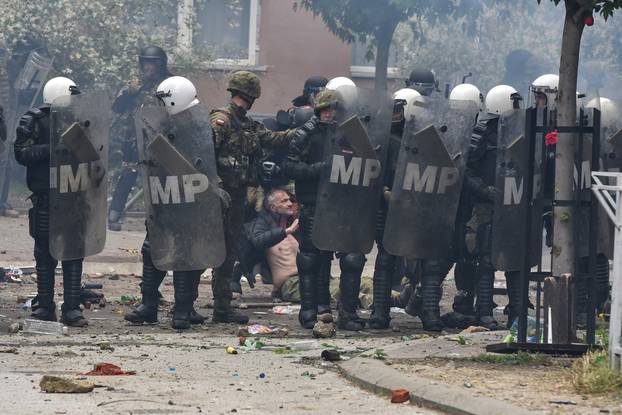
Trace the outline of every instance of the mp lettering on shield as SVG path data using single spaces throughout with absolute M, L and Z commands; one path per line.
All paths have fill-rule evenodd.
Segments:
M 381 170 L 381 164 L 379 160 L 375 159 L 364 159 L 360 157 L 352 157 L 348 164 L 345 156 L 334 154 L 332 160 L 330 179 L 330 183 L 368 187 L 372 184 L 372 182 L 380 176 Z
M 523 178 L 509 176 L 504 178 L 503 199 L 503 204 L 506 206 L 513 206 L 520 205 L 522 202 L 524 190 L 524 182 Z M 539 192 L 541 184 L 541 174 L 534 174 L 533 192 L 534 199 Z
M 151 199 L 152 205 L 164 204 L 162 205 L 189 203 L 194 203 L 196 200 L 196 195 L 200 194 L 208 190 L 209 184 L 208 178 L 205 174 L 197 173 L 178 176 L 165 176 L 163 183 L 161 178 L 157 176 L 149 176 L 149 183 Z
M 405 169 L 403 184 L 403 190 L 408 191 L 412 191 L 420 193 L 428 193 L 445 194 L 447 190 L 458 183 L 459 177 L 459 172 L 457 168 L 453 167 L 442 167 L 431 165 L 427 165 L 421 172 L 421 165 L 417 163 L 408 163 Z
M 96 180 L 92 180 L 92 175 L 96 174 L 100 167 L 94 163 L 79 163 L 75 169 L 72 165 L 63 165 L 52 167 L 50 169 L 50 189 L 58 189 L 59 194 L 68 193 L 83 192 L 95 187 L 100 183 Z

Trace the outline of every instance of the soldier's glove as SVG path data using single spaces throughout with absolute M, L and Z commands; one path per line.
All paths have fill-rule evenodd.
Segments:
M 216 192 L 220 199 L 223 206 L 223 209 L 228 209 L 231 205 L 231 197 L 229 193 L 223 189 L 219 187 L 220 188 L 217 188 Z
M 264 180 L 269 181 L 273 179 L 281 170 L 279 166 L 273 162 L 269 161 L 264 161 L 261 165 L 262 177 Z

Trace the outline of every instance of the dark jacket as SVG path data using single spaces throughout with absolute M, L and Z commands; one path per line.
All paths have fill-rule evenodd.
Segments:
M 284 240 L 287 236 L 284 228 L 278 224 L 275 215 L 265 210 L 259 213 L 257 217 L 244 225 L 242 235 L 237 248 L 239 261 L 245 273 L 250 273 L 254 265 L 262 261 L 265 257 L 265 250 L 274 246 Z M 288 227 L 294 219 L 291 217 L 288 221 Z
M 20 118 L 16 133 L 16 140 L 14 146 L 14 152 L 16 161 L 27 168 L 27 184 L 29 189 L 35 193 L 45 192 L 49 191 L 50 175 L 50 106 L 46 105 L 39 108 L 33 108 Z
M 328 128 L 334 128 L 330 125 L 320 123 L 315 130 L 304 137 L 293 139 L 289 146 L 288 155 L 282 166 L 283 173 L 288 177 L 295 180 L 296 198 L 302 205 L 315 206 L 318 190 L 321 172 L 324 165 L 326 151 L 328 144 Z

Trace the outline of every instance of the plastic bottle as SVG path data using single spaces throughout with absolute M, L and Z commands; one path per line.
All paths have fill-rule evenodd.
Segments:
M 57 322 L 36 320 L 32 319 L 25 319 L 23 327 L 23 333 L 41 334 L 58 335 L 66 335 L 68 332 L 68 328 L 62 324 Z

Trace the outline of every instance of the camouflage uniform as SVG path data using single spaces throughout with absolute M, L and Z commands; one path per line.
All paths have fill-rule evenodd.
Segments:
M 215 144 L 218 174 L 221 181 L 221 186 L 231 197 L 230 207 L 225 211 L 225 239 L 227 250 L 227 256 L 223 264 L 214 270 L 212 284 L 215 314 L 221 317 L 230 314 L 230 302 L 231 298 L 230 281 L 235 260 L 234 245 L 240 236 L 244 218 L 244 207 L 248 186 L 258 185 L 259 163 L 263 156 L 262 147 L 286 147 L 298 131 L 290 130 L 275 132 L 267 129 L 260 123 L 248 117 L 245 110 L 231 102 L 227 107 L 212 111 L 211 122 Z M 232 76 L 228 89 L 234 93 L 241 92 L 254 99 L 260 96 L 259 81 L 256 75 L 241 70 Z

